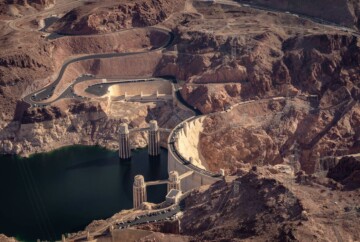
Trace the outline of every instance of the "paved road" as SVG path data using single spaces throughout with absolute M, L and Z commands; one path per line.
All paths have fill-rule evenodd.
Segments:
M 119 53 L 99 54 L 89 55 L 71 59 L 65 62 L 60 71 L 57 79 L 53 83 L 46 87 L 35 92 L 30 94 L 23 98 L 25 101 L 34 106 L 44 106 L 49 104 L 52 102 L 46 102 L 53 94 L 56 87 L 59 83 L 68 65 L 75 62 L 80 61 L 94 59 L 110 58 L 130 55 L 141 54 L 164 49 L 171 45 L 174 38 L 174 36 L 170 31 L 159 28 L 153 27 L 148 27 L 148 29 L 165 33 L 169 35 L 168 41 L 158 48 L 153 50 L 140 52 L 124 53 Z M 245 5 L 250 7 L 268 11 L 272 11 L 285 13 L 295 15 L 291 13 L 263 7 L 258 5 L 246 2 L 247 3 L 242 5 L 236 2 L 225 0 L 216 0 L 212 2 L 217 2 L 223 4 L 234 6 L 243 6 Z M 55 101 L 61 98 L 69 97 L 74 98 L 82 98 L 77 96 L 72 92 L 71 87 L 75 84 L 84 81 L 93 79 L 92 76 L 84 76 L 77 79 L 70 85 L 63 92 L 59 97 L 54 100 Z M 303 15 L 297 15 L 297 16 L 319 22 L 324 25 L 328 25 L 344 31 L 345 30 L 354 34 L 359 34 L 351 29 L 328 22 L 311 17 Z M 177 91 L 177 96 L 179 100 L 186 106 L 196 112 L 197 115 L 201 113 L 193 107 L 188 104 L 183 100 L 181 95 Z M 16 21 L 13 21 L 11 25 L 16 29 Z M 52 12 L 52 9 L 46 12 Z M 241 0 L 237 1 L 243 3 Z M 33 16 L 39 15 L 38 13 Z M 40 13 L 44 15 L 44 12 Z M 83 2 L 81 1 L 75 1 L 78 2 Z M 66 6 L 67 4 L 63 5 Z
M 126 219 L 122 221 L 117 221 L 114 223 L 109 223 L 103 226 L 90 234 L 93 238 L 101 236 L 109 232 L 109 228 L 111 225 L 116 229 L 124 229 L 138 225 L 150 223 L 155 222 L 165 221 L 169 221 L 177 219 L 176 214 L 181 211 L 181 206 L 179 204 L 173 205 L 164 209 L 149 212 L 148 210 L 142 214 L 137 216 L 133 219 Z M 76 236 L 67 238 L 66 241 L 80 241 L 86 239 L 87 235 Z
M 40 16 L 46 15 L 50 15 L 55 13 L 55 11 L 57 12 L 75 8 L 76 7 L 83 5 L 83 4 L 88 1 L 84 0 L 76 0 L 78 1 L 73 1 L 68 3 L 60 4 L 55 4 L 52 8 L 33 14 L 24 16 L 14 20 L 12 20 L 8 22 L 8 26 L 14 30 L 18 31 L 31 32 L 37 31 L 38 30 L 30 29 L 29 27 L 23 28 L 18 25 L 22 22 L 30 22 Z
M 65 62 L 62 67 L 60 71 L 56 80 L 49 85 L 28 95 L 23 98 L 24 101 L 32 105 L 37 105 L 42 106 L 50 104 L 55 101 L 65 96 L 69 95 L 69 88 L 75 84 L 84 81 L 90 80 L 96 78 L 90 74 L 86 74 L 81 77 L 77 78 L 72 84 L 68 86 L 68 88 L 64 90 L 62 94 L 53 101 L 45 101 L 52 96 L 56 87 L 60 82 L 62 78 L 67 67 L 72 63 L 86 60 L 97 59 L 104 59 L 125 56 L 135 55 L 148 53 L 158 51 L 165 49 L 171 45 L 174 39 L 173 33 L 167 30 L 161 28 L 155 27 L 145 27 L 147 29 L 164 33 L 168 35 L 167 41 L 161 46 L 155 49 L 147 51 L 134 52 L 126 53 L 116 53 L 98 54 L 88 55 L 71 59 Z
M 181 206 L 177 205 L 174 207 L 168 208 L 164 210 L 157 212 L 151 212 L 150 214 L 146 215 L 141 215 L 137 217 L 133 220 L 130 220 L 118 223 L 116 226 L 117 229 L 122 229 L 137 225 L 139 225 L 153 222 L 157 222 L 166 220 L 170 220 L 173 217 L 179 212 L 181 211 L 180 207 Z

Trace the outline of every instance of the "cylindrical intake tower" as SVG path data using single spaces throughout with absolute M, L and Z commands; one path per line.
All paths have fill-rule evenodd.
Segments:
M 140 207 L 142 203 L 147 201 L 146 184 L 145 185 L 144 177 L 141 175 L 137 175 L 134 177 L 133 190 L 133 204 L 134 208 L 138 208 Z
M 156 120 L 152 120 L 149 124 L 148 139 L 148 152 L 150 156 L 156 156 L 160 154 L 160 135 L 158 125 Z
M 131 151 L 129 133 L 128 126 L 126 123 L 122 123 L 120 126 L 119 143 L 119 155 L 120 159 L 129 159 L 131 156 Z
M 169 174 L 167 189 L 168 193 L 171 189 L 181 190 L 181 185 L 178 172 L 176 171 L 170 171 Z

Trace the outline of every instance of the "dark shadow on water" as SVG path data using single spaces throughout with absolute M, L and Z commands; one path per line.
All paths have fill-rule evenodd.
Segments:
M 122 163 L 127 163 L 131 162 L 132 158 L 131 160 L 131 156 L 130 158 L 126 159 L 119 158 L 118 160 Z
M 123 209 L 132 209 L 132 188 L 134 176 L 140 174 L 144 176 L 146 181 L 167 179 L 167 151 L 163 148 L 159 157 L 149 157 L 146 149 L 132 151 L 132 158 L 126 161 L 119 160 L 117 152 L 107 150 L 100 147 L 72 146 L 42 154 L 37 154 L 28 158 L 22 158 L 15 156 L 6 156 L 0 155 L 0 191 L 7 195 L 0 198 L 0 232 L 10 236 L 18 238 L 22 241 L 51 240 L 60 239 L 62 234 L 83 230 L 88 224 L 94 220 L 107 218 Z M 166 186 L 154 186 L 148 188 L 148 201 L 158 203 L 164 200 L 166 193 Z M 39 225 L 45 228 L 51 229 L 51 235 L 40 230 Z
M 151 179 L 151 180 L 156 178 L 161 177 L 161 170 L 159 170 L 159 168 L 161 165 L 161 159 L 160 155 L 158 156 L 149 156 L 149 171 L 148 171 L 150 176 L 149 179 Z
M 95 159 L 90 161 L 81 163 L 71 166 L 67 167 L 66 170 L 80 169 L 85 168 L 94 167 L 111 166 L 117 166 L 118 164 L 118 160 L 117 158 L 109 159 L 104 159 L 98 158 L 100 159 Z

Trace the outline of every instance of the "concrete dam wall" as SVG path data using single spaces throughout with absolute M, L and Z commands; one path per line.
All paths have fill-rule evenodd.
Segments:
M 168 145 L 168 171 L 177 171 L 181 177 L 181 175 L 189 171 L 194 171 L 191 175 L 181 180 L 181 186 L 183 193 L 191 189 L 204 185 L 209 185 L 223 178 L 221 177 L 217 177 L 206 170 L 206 164 L 204 163 L 198 150 L 199 136 L 203 129 L 203 122 L 205 115 L 197 118 L 191 118 L 184 121 L 175 127 L 169 136 Z
M 176 147 L 179 152 L 186 160 L 190 160 L 190 156 L 192 159 L 192 164 L 197 166 L 203 169 L 207 169 L 207 166 L 199 151 L 198 147 L 199 143 L 199 138 L 200 134 L 203 130 L 203 121 L 206 117 L 201 117 L 184 123 L 183 129 L 179 132 L 178 136 L 178 140 L 176 144 Z

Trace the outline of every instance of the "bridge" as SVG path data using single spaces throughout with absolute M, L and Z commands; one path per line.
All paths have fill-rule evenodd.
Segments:
M 161 180 L 151 181 L 145 182 L 144 177 L 141 175 L 137 175 L 134 177 L 133 190 L 133 204 L 134 208 L 138 208 L 145 202 L 147 202 L 147 196 L 146 187 L 149 186 L 167 184 L 167 190 L 168 194 L 173 189 L 180 191 L 181 191 L 181 180 L 193 174 L 193 171 L 189 171 L 185 173 L 180 176 L 179 175 L 177 171 L 170 171 L 169 174 L 169 178 L 166 180 Z

